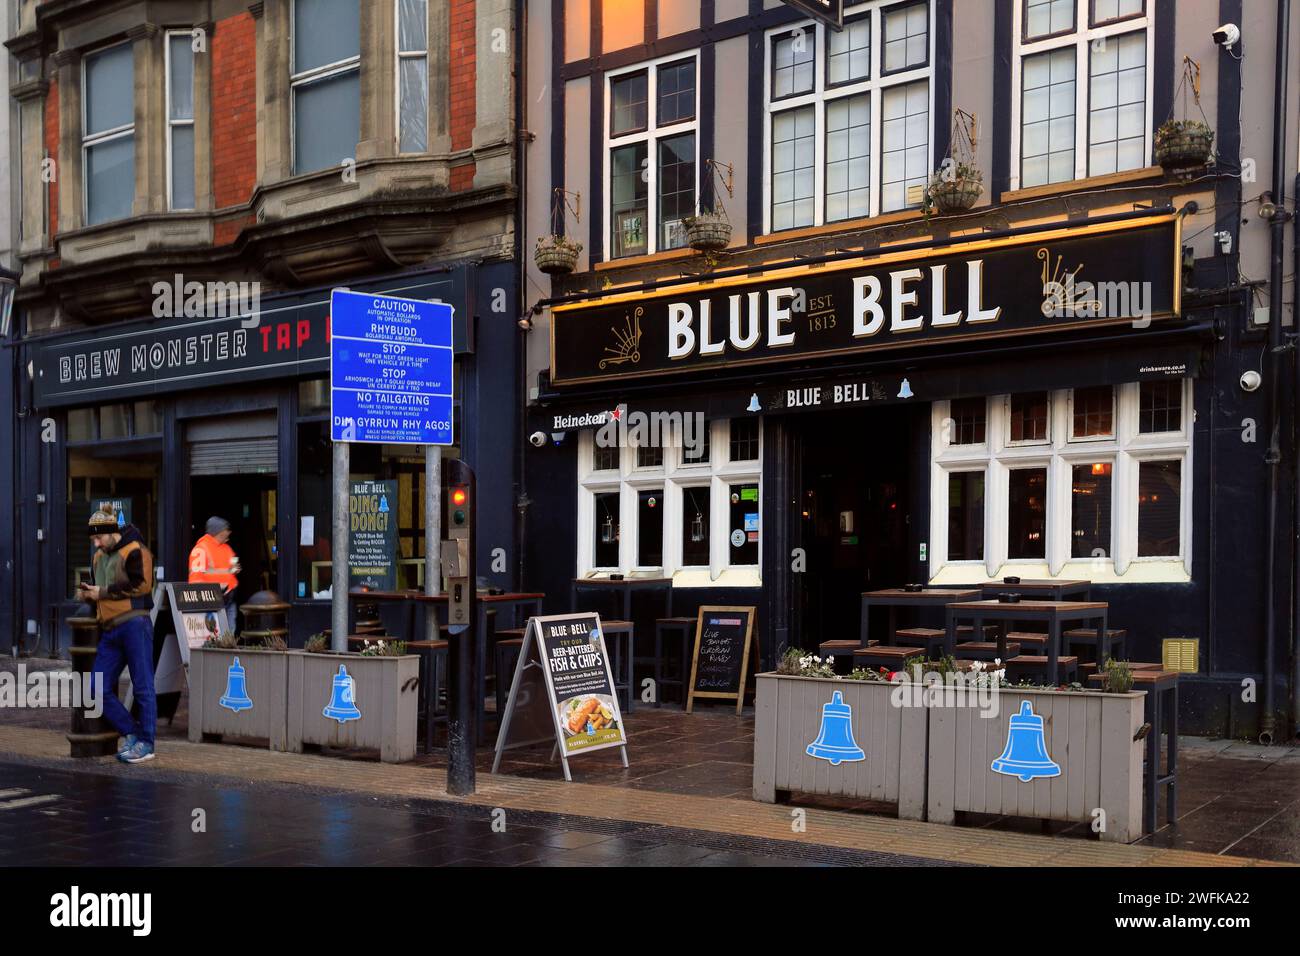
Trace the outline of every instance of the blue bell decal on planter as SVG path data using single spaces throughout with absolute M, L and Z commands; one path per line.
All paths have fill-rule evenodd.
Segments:
M 807 746 L 806 753 L 812 757 L 828 760 L 833 767 L 843 762 L 861 761 L 866 758 L 864 751 L 855 744 L 851 723 L 851 707 L 843 702 L 841 692 L 836 690 L 831 701 L 823 706 L 822 723 L 817 740 Z
M 241 664 L 239 658 L 235 657 L 228 670 L 228 681 L 225 693 L 218 701 L 221 706 L 236 713 L 253 708 L 253 703 L 247 694 L 246 685 L 246 670 Z
M 361 718 L 361 713 L 355 705 L 355 680 L 346 670 L 346 665 L 340 664 L 338 673 L 333 678 L 331 699 L 323 711 L 323 716 L 343 723 Z
M 1059 765 L 1052 761 L 1046 750 L 1043 717 L 1034 714 L 1029 700 L 1022 700 L 1020 711 L 1010 717 L 1008 740 L 1003 754 L 991 764 L 993 772 L 1016 777 L 1023 782 L 1039 777 L 1057 777 L 1061 772 Z

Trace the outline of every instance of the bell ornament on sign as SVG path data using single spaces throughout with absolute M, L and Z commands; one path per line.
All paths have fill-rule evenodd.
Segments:
M 757 394 L 753 393 L 746 411 L 755 413 L 761 411 L 761 406 Z
M 865 760 L 865 752 L 855 744 L 851 723 L 851 707 L 843 702 L 841 691 L 833 692 L 833 699 L 823 706 L 822 724 L 817 740 L 807 746 L 806 753 L 815 758 L 827 760 L 834 766 L 843 763 Z
M 348 721 L 360 719 L 361 713 L 355 705 L 355 680 L 346 670 L 346 665 L 340 664 L 338 673 L 333 677 L 331 700 L 323 710 L 323 716 L 344 723 Z
M 219 705 L 236 713 L 253 708 L 253 703 L 247 694 L 246 683 L 246 670 L 241 664 L 239 658 L 235 657 L 228 670 L 228 681 L 225 693 L 219 700 Z
M 905 399 L 913 397 L 913 393 L 908 378 L 903 378 L 900 389 L 897 397 L 901 399 Z
M 1017 777 L 1023 783 L 1035 778 L 1060 776 L 1061 771 L 1059 765 L 1052 761 L 1046 750 L 1043 718 L 1033 713 L 1029 700 L 1022 700 L 1020 711 L 1009 718 L 1009 730 L 1007 743 L 1003 754 L 992 763 L 991 769 L 1000 774 Z

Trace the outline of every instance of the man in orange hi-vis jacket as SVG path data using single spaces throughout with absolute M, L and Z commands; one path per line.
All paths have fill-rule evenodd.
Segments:
M 222 586 L 229 632 L 235 634 L 237 611 L 235 596 L 240 570 L 239 559 L 227 543 L 230 537 L 230 523 L 224 519 L 213 515 L 206 523 L 206 533 L 196 543 L 189 556 L 189 583 L 216 583 Z

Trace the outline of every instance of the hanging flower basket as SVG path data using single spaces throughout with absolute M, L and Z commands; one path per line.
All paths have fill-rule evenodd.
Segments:
M 729 245 L 731 236 L 731 225 L 723 212 L 703 212 L 698 215 L 682 220 L 687 230 L 687 237 L 690 247 L 698 251 L 707 252 L 723 250 Z
M 538 237 L 534 255 L 535 263 L 540 271 L 549 274 L 567 274 L 572 272 L 576 266 L 578 257 L 582 250 L 582 245 L 568 240 L 565 236 L 556 235 Z
M 1155 160 L 1167 172 L 1179 172 L 1206 166 L 1211 158 L 1214 133 L 1206 123 L 1193 120 L 1169 120 L 1160 126 L 1155 137 Z
M 975 205 L 983 191 L 982 173 L 976 166 L 960 163 L 952 171 L 944 170 L 935 173 L 927 188 L 928 204 L 940 215 L 967 211 Z

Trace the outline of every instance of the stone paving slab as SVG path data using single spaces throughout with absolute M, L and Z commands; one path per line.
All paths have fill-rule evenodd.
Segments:
M 155 762 L 128 768 L 109 758 L 76 762 L 67 756 L 67 743 L 62 733 L 30 727 L 0 726 L 0 752 L 94 773 L 145 775 L 158 769 L 189 774 L 257 780 L 321 789 L 560 814 L 580 814 L 595 818 L 676 827 L 851 850 L 889 852 L 933 860 L 1003 866 L 1271 866 L 1270 861 L 1140 845 L 1121 845 L 978 828 L 964 828 L 803 807 L 806 831 L 792 831 L 792 807 L 727 798 L 684 795 L 621 787 L 479 773 L 477 794 L 460 798 L 445 794 L 445 772 L 437 768 L 279 753 L 248 747 L 168 741 Z

